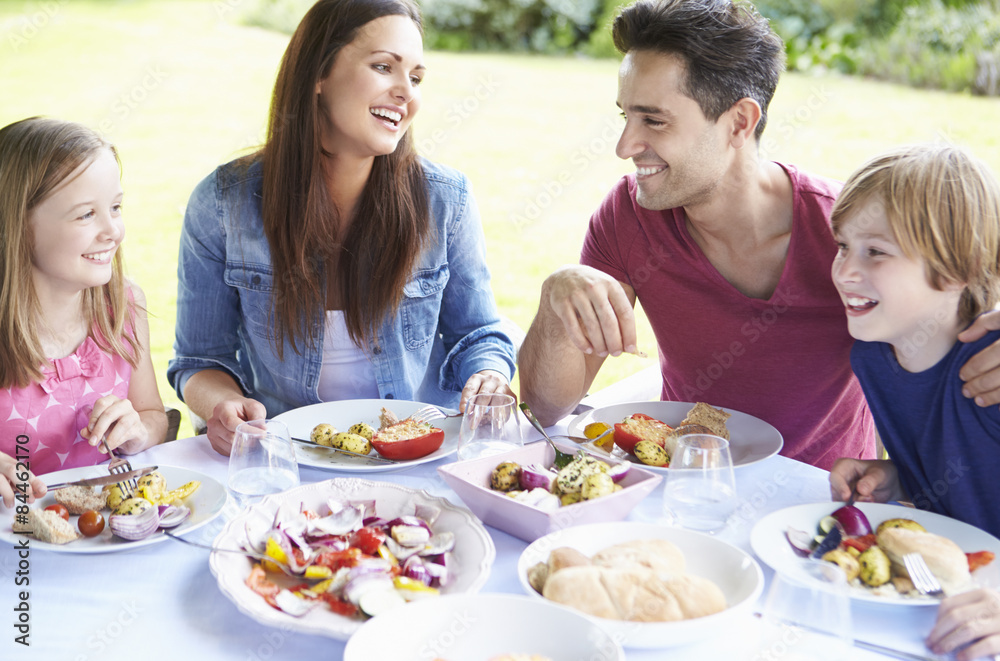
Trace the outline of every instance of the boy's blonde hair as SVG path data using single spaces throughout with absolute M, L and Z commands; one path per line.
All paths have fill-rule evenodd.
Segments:
M 52 119 L 33 117 L 10 124 L 0 130 L 0 252 L 2 256 L 0 292 L 0 388 L 25 387 L 42 379 L 42 369 L 48 364 L 36 332 L 40 311 L 32 276 L 32 256 L 34 240 L 29 223 L 30 213 L 83 165 L 91 163 L 102 150 L 109 150 L 118 159 L 117 150 L 92 130 L 78 124 Z M 122 251 L 119 247 L 113 259 L 111 280 L 105 286 L 89 288 L 83 295 L 83 310 L 91 335 L 103 350 L 123 357 L 135 367 L 138 363 L 140 347 L 132 332 L 125 331 L 133 325 L 135 306 L 130 300 L 124 275 Z
M 881 202 L 895 239 L 907 258 L 923 260 L 929 284 L 938 291 L 947 283 L 965 283 L 958 311 L 962 324 L 970 322 L 983 311 L 993 308 L 1000 297 L 1000 184 L 988 166 L 958 147 L 945 144 L 927 144 L 901 147 L 875 157 L 850 176 L 831 211 L 832 228 L 836 234 L 844 222 L 870 201 Z

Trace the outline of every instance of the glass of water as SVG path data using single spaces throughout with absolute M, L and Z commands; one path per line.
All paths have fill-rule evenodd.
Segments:
M 467 400 L 458 441 L 458 459 L 463 460 L 503 453 L 522 447 L 523 442 L 519 422 L 518 411 L 514 397 L 506 394 L 493 393 L 489 394 L 481 393 L 471 397 Z
M 737 504 L 735 478 L 729 444 L 726 439 L 708 434 L 690 434 L 679 438 L 665 480 L 663 496 L 663 510 L 668 522 L 682 527 L 714 534 L 724 529 Z
M 783 661 L 837 661 L 852 657 L 852 622 L 848 584 L 844 572 L 835 564 L 823 561 L 802 559 L 788 563 L 776 571 L 764 602 L 761 649 L 771 651 L 771 656 L 782 656 Z
M 228 476 L 228 490 L 238 506 L 242 508 L 260 501 L 264 496 L 286 490 L 299 484 L 299 472 L 294 450 L 287 427 L 279 421 L 267 419 L 243 422 L 236 429 L 229 461 Z

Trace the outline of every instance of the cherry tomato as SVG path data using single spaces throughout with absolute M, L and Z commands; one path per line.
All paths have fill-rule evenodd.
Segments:
M 58 503 L 43 508 L 48 511 L 52 511 L 56 513 L 65 520 L 68 521 L 69 519 L 69 513 L 67 509 L 64 505 Z
M 105 520 L 102 514 L 93 510 L 89 510 L 80 515 L 78 522 L 78 527 L 81 533 L 87 537 L 93 537 L 98 535 L 105 529 Z

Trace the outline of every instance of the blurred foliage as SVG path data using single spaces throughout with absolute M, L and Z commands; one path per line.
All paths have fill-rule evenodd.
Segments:
M 596 16 L 601 7 L 601 0 L 424 0 L 421 4 L 429 47 L 453 50 L 493 50 L 562 53 L 576 50 L 589 36 L 594 29 Z
M 789 70 L 800 71 L 834 71 L 846 74 L 859 74 L 912 85 L 957 91 L 976 90 L 975 82 L 982 62 L 996 62 L 1000 55 L 1000 0 L 759 0 L 754 4 L 785 42 Z M 421 0 L 428 49 L 459 51 L 504 51 L 546 53 L 577 52 L 599 58 L 619 57 L 611 39 L 610 26 L 616 14 L 632 0 Z M 290 33 L 313 0 L 248 0 L 244 5 L 242 22 Z

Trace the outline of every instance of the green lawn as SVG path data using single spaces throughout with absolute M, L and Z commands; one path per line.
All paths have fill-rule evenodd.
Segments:
M 151 312 L 152 350 L 165 403 L 179 405 L 162 375 L 171 356 L 176 294 L 176 248 L 185 202 L 196 182 L 217 166 L 261 142 L 273 78 L 288 37 L 230 23 L 235 2 L 223 0 L 74 2 L 0 2 L 0 125 L 38 114 L 78 121 L 102 131 L 118 146 L 123 160 L 128 236 L 125 250 L 129 271 L 146 291 Z M 414 128 L 423 154 L 464 171 L 474 184 L 487 235 L 495 292 L 501 311 L 526 328 L 536 308 L 539 285 L 560 264 L 576 262 L 587 219 L 614 181 L 631 168 L 613 155 L 620 123 L 615 104 L 617 62 L 582 59 L 430 52 L 426 56 L 428 68 L 422 109 Z M 841 179 L 874 153 L 901 142 L 947 140 L 967 145 L 1000 173 L 1000 132 L 996 131 L 997 100 L 918 90 L 856 79 L 788 74 L 779 86 L 761 148 L 766 156 Z M 652 333 L 643 325 L 640 344 L 652 357 L 610 359 L 596 384 L 598 388 L 655 362 Z

